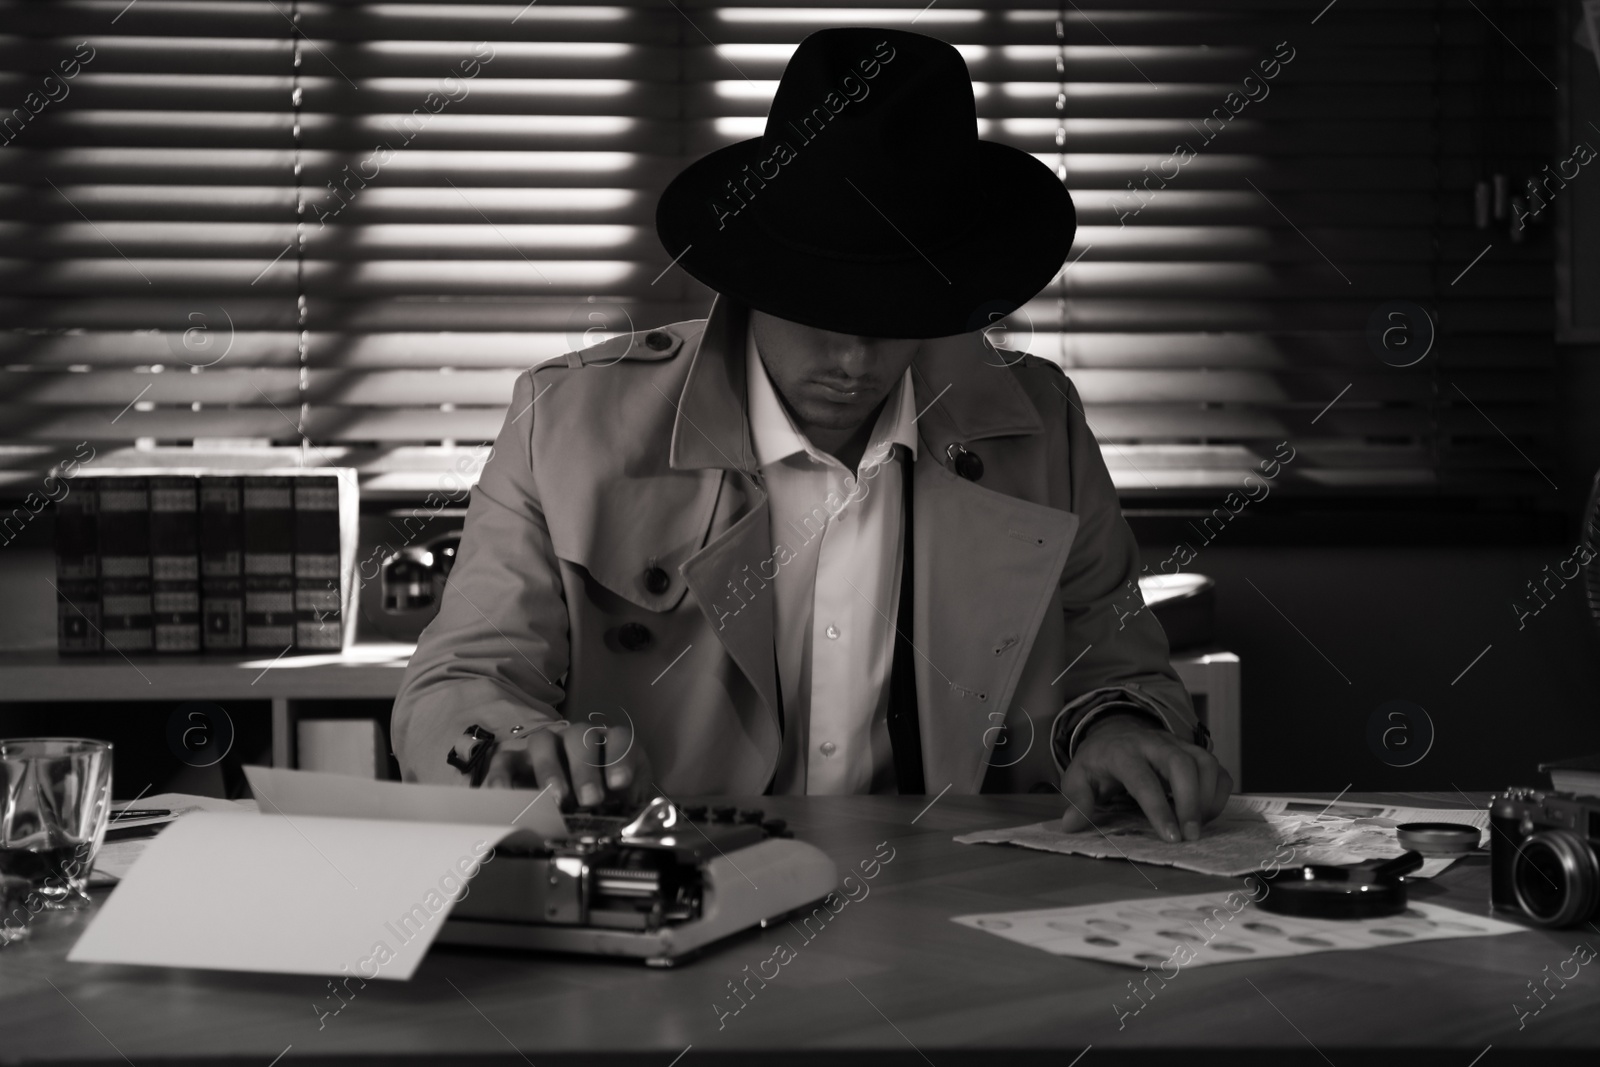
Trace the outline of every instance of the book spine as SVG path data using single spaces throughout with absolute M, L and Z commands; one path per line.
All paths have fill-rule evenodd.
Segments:
M 200 651 L 200 598 L 196 478 L 189 476 L 173 477 L 154 477 L 150 479 L 150 541 L 152 584 L 153 633 L 155 651 L 179 653 Z
M 341 613 L 339 484 L 337 477 L 309 475 L 294 479 L 295 542 L 294 561 L 296 628 L 295 643 L 298 648 L 335 651 L 341 650 L 343 629 Z
M 294 520 L 291 476 L 248 476 L 241 480 L 244 527 L 244 615 L 245 647 L 251 650 L 283 652 L 294 646 L 295 627 L 293 558 L 294 548 Z
M 242 650 L 244 646 L 244 538 L 241 479 L 237 477 L 202 476 L 198 490 L 199 530 L 198 540 L 204 649 L 208 651 Z
M 63 654 L 95 653 L 102 650 L 98 555 L 97 494 L 93 478 L 80 478 L 56 503 L 54 542 L 57 610 L 57 648 Z
M 149 495 L 147 479 L 140 477 L 107 477 L 99 480 L 98 517 L 99 579 L 103 640 L 107 647 L 123 653 L 150 652 L 153 646 L 149 529 Z

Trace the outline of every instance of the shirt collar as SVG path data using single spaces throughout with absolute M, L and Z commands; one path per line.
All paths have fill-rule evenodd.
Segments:
M 758 465 L 763 468 L 801 452 L 818 463 L 839 465 L 835 458 L 820 451 L 796 427 L 780 400 L 758 353 L 752 323 L 746 330 L 746 374 L 750 428 Z M 903 445 L 915 460 L 917 452 L 916 411 L 911 372 L 909 366 L 888 397 L 871 434 L 862 462 L 866 463 L 875 454 L 881 454 L 884 445 Z

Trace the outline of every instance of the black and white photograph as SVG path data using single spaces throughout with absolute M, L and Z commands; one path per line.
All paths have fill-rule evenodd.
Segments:
M 881 0 L 821 7 L 767 0 L 0 0 L 0 1064 L 70 1067 L 734 1067 L 1591 1066 L 1599 1052 L 1600 786 L 1600 0 Z

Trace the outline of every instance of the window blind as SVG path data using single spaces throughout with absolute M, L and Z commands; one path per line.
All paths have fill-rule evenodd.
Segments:
M 1505 222 L 1474 228 L 1473 183 L 1495 171 L 1519 183 L 1561 155 L 1553 143 L 1555 27 L 1551 2 L 1340 0 L 1332 5 L 1268 0 L 802 7 L 778 3 L 294 3 L 289 0 L 0 0 L 0 477 L 24 484 L 84 441 L 141 465 L 253 454 L 244 445 L 294 449 L 303 463 L 357 465 L 371 490 L 422 488 L 498 430 L 518 371 L 616 332 L 704 315 L 711 294 L 671 265 L 651 224 L 657 193 L 686 162 L 733 140 L 756 136 L 787 57 L 806 32 L 828 25 L 893 25 L 938 36 L 960 47 L 974 78 L 981 135 L 1026 149 L 1057 170 L 1075 197 L 1080 229 L 1067 267 L 1041 296 L 990 333 L 995 342 L 1060 361 L 1077 384 L 1118 486 L 1129 496 L 1232 485 L 1287 440 L 1296 452 L 1278 483 L 1291 491 L 1538 494 L 1548 491 L 1553 353 L 1549 238 L 1537 227 L 1514 243 Z M 1411 367 L 1388 366 L 1367 339 L 1373 315 L 1397 300 L 1429 307 L 1438 321 L 1432 352 Z

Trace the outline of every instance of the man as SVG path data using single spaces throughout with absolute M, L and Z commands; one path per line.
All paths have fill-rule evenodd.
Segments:
M 657 231 L 680 267 L 719 293 L 708 318 L 617 338 L 544 364 L 519 378 L 505 424 L 476 488 L 440 614 L 423 635 L 394 709 L 394 746 L 409 781 L 545 786 L 590 806 L 610 789 L 628 796 L 787 793 L 1062 791 L 1067 829 L 1087 827 L 1097 803 L 1126 791 L 1168 840 L 1195 839 L 1232 790 L 1168 661 L 1165 636 L 1139 596 L 1137 550 L 1074 387 L 1051 362 L 997 352 L 980 332 L 1048 285 L 1069 250 L 1076 222 L 1068 193 L 1045 165 L 1013 148 L 978 140 L 970 77 L 956 49 L 926 36 L 877 28 L 815 32 L 797 48 L 778 88 L 763 137 L 715 151 L 678 175 L 658 203 Z

